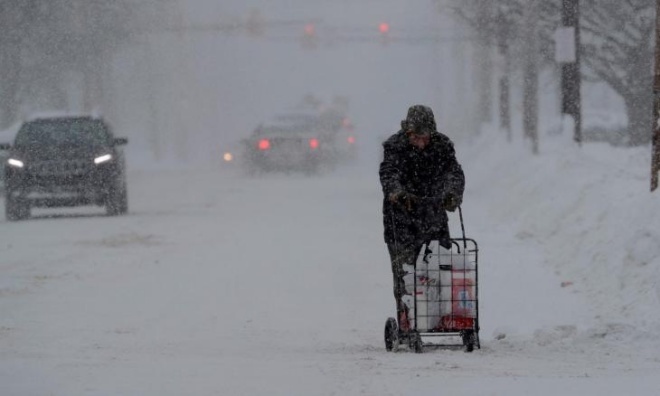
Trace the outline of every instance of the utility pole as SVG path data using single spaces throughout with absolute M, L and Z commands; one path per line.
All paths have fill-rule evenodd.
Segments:
M 562 113 L 571 115 L 574 119 L 575 124 L 574 135 L 574 140 L 580 145 L 582 141 L 581 102 L 580 86 L 581 88 L 580 61 L 580 41 L 579 6 L 579 0 L 562 0 L 562 22 L 564 35 L 567 39 L 568 57 L 562 65 L 561 72 Z
M 651 165 L 651 193 L 658 188 L 658 174 L 660 170 L 660 0 L 656 0 L 656 42 L 655 55 L 654 78 L 653 89 L 654 97 L 653 120 L 652 158 Z

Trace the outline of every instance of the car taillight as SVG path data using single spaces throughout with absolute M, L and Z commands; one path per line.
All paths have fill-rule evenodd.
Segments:
M 354 144 L 355 142 L 355 138 L 353 136 L 349 136 L 347 139 L 348 143 L 350 144 Z
M 315 138 L 313 138 L 309 140 L 309 145 L 311 149 L 317 149 L 319 146 L 319 141 Z
M 261 150 L 266 150 L 270 149 L 271 146 L 269 140 L 267 139 L 261 139 L 258 143 L 258 148 Z

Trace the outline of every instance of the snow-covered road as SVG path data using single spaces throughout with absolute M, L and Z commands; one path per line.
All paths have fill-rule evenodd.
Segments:
M 106 218 L 101 209 L 70 210 L 67 216 L 41 217 L 52 211 L 35 211 L 37 218 L 17 223 L 0 222 L 0 395 L 398 395 L 402 394 L 547 395 L 658 394 L 660 387 L 656 374 L 660 368 L 656 334 L 650 343 L 638 340 L 646 328 L 630 333 L 620 324 L 599 321 L 589 284 L 561 286 L 570 270 L 560 272 L 547 253 L 558 246 L 545 244 L 536 230 L 520 231 L 521 219 L 510 219 L 505 193 L 494 190 L 492 181 L 503 161 L 471 165 L 464 156 L 468 186 L 464 207 L 467 234 L 480 244 L 481 349 L 469 355 L 459 350 L 436 350 L 423 354 L 385 352 L 382 336 L 384 320 L 394 312 L 388 256 L 381 237 L 380 191 L 374 162 L 360 169 L 342 169 L 317 177 L 274 175 L 243 179 L 238 172 L 223 170 L 134 170 L 130 175 L 130 214 L 124 217 Z M 451 216 L 453 234 L 460 232 L 457 214 Z

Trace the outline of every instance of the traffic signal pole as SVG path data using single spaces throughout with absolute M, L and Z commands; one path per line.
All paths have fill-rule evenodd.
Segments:
M 656 42 L 655 55 L 654 78 L 653 89 L 654 97 L 653 120 L 652 158 L 651 165 L 651 193 L 658 188 L 658 174 L 660 171 L 660 0 L 656 0 Z

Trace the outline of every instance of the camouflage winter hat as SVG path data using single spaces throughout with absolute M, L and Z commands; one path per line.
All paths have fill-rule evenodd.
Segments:
M 402 130 L 406 131 L 411 130 L 418 135 L 427 135 L 436 130 L 436 125 L 433 112 L 430 107 L 422 105 L 414 105 L 409 107 L 406 119 L 401 121 Z

